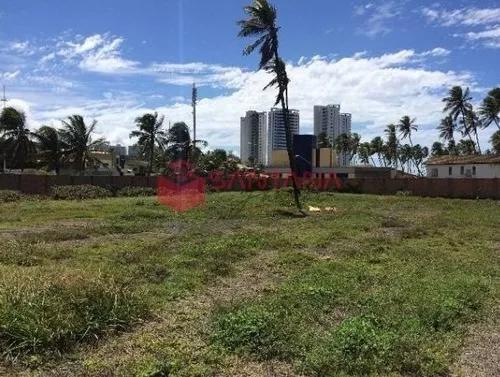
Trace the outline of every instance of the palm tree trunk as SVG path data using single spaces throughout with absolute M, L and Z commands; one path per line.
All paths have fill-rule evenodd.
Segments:
M 300 200 L 300 192 L 296 180 L 296 175 L 297 171 L 296 166 L 296 160 L 294 155 L 293 144 L 292 136 L 290 126 L 288 102 L 288 83 L 285 84 L 285 88 L 282 87 L 283 83 L 279 82 L 280 90 L 284 90 L 285 98 L 281 98 L 281 105 L 283 113 L 284 118 L 285 130 L 286 141 L 290 167 L 292 175 L 292 184 L 295 204 L 296 204 L 298 210 L 302 212 L 302 206 Z M 275 45 L 274 52 L 276 63 L 280 61 L 277 43 Z
M 288 88 L 285 88 L 286 102 L 282 97 L 281 103 L 284 119 L 286 141 L 290 167 L 292 176 L 292 183 L 294 198 L 295 203 L 299 211 L 302 211 L 302 206 L 300 200 L 300 192 L 297 185 L 296 178 L 297 169 L 296 168 L 296 162 L 293 149 L 292 133 L 291 132 L 288 109 Z
M 409 171 L 411 171 L 411 167 L 410 165 L 412 159 L 415 166 L 417 169 L 418 174 L 421 176 L 422 174 L 418 165 L 415 158 L 412 156 L 410 161 L 408 162 L 409 166 Z M 411 137 L 411 132 L 409 135 L 409 141 L 412 148 L 413 148 L 413 143 Z
M 474 128 L 474 129 L 476 141 L 477 141 L 477 148 L 479 152 L 479 154 L 482 154 L 479 140 L 478 136 L 477 127 Z
M 151 176 L 152 174 L 153 159 L 154 149 L 154 140 L 153 138 L 150 147 L 150 152 L 148 166 L 148 176 Z
M 462 109 L 462 119 L 464 127 L 464 129 L 466 134 L 469 138 L 471 142 L 475 144 L 474 140 L 473 140 L 466 122 L 465 115 L 464 111 Z M 477 147 L 475 147 L 475 153 L 477 153 Z

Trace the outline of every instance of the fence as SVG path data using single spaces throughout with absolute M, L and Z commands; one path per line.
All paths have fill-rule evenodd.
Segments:
M 500 179 L 449 179 L 429 178 L 407 179 L 372 178 L 343 179 L 339 188 L 342 191 L 371 194 L 390 195 L 405 191 L 417 196 L 428 197 L 463 198 L 475 199 L 480 198 L 500 199 Z M 60 185 L 76 185 L 87 184 L 113 188 L 117 189 L 130 186 L 137 187 L 156 187 L 156 177 L 126 176 L 53 176 L 0 174 L 0 190 L 15 190 L 23 193 L 45 195 L 49 194 L 51 186 Z M 239 188 L 232 186 L 232 190 Z

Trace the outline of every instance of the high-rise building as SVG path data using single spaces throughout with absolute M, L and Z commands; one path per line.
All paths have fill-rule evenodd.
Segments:
M 136 144 L 128 147 L 128 156 L 131 158 L 139 158 L 141 154 L 141 148 Z
M 113 150 L 116 155 L 121 156 L 126 156 L 127 154 L 127 147 L 125 146 L 120 145 L 122 144 L 116 144 L 118 145 L 113 145 L 109 148 L 112 150 Z
M 282 109 L 272 108 L 269 114 L 268 129 L 268 158 L 270 162 L 272 159 L 273 151 L 285 150 L 287 149 L 285 128 L 284 115 Z M 300 130 L 300 114 L 298 110 L 290 109 L 288 113 L 291 133 L 292 135 L 299 134 Z M 293 135 L 291 140 L 293 143 Z
M 340 112 L 340 105 L 328 105 L 326 106 L 314 106 L 314 134 L 318 136 L 323 133 L 325 134 L 331 142 L 335 141 L 339 135 L 344 134 L 351 135 L 351 114 L 343 113 Z M 342 166 L 348 166 L 349 164 L 350 156 L 346 153 L 342 153 L 337 156 L 337 163 Z
M 245 117 L 241 117 L 240 130 L 240 156 L 243 163 L 257 165 L 267 165 L 267 114 L 264 112 L 248 111 Z

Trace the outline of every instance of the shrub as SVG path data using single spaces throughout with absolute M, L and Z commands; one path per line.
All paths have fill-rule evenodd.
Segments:
M 241 355 L 250 354 L 255 356 L 259 359 L 270 360 L 274 358 L 283 359 L 287 359 L 291 357 L 293 352 L 291 348 L 293 342 L 294 332 L 293 326 L 288 323 L 284 325 L 283 313 L 261 305 L 254 305 L 256 306 L 245 307 L 233 312 L 228 312 L 219 316 L 216 321 L 215 326 L 214 341 L 224 347 Z
M 10 190 L 0 190 L 0 203 L 13 202 L 15 202 L 21 199 L 21 195 L 19 192 Z
M 318 375 L 333 375 L 341 371 L 356 375 L 370 375 L 382 371 L 386 371 L 390 370 L 392 345 L 394 344 L 395 338 L 393 334 L 380 330 L 370 319 L 361 317 L 354 317 L 343 321 L 328 337 L 320 342 L 321 346 L 313 352 L 309 353 L 305 364 Z
M 64 350 L 79 342 L 97 337 L 107 331 L 125 330 L 133 320 L 145 312 L 145 307 L 127 286 L 118 283 L 111 279 L 97 278 L 91 279 L 80 276 L 64 275 L 63 276 L 29 275 L 13 275 L 8 279 L 4 278 L 0 285 L 0 346 L 5 354 L 13 356 L 23 354 Z
M 116 192 L 116 196 L 121 197 L 141 197 L 152 196 L 156 195 L 156 191 L 154 188 L 150 187 L 125 187 L 121 189 L 120 189 Z
M 412 191 L 406 190 L 400 190 L 396 192 L 396 196 L 404 196 L 404 197 L 408 196 L 412 196 Z
M 88 185 L 69 185 L 67 186 L 53 186 L 51 189 L 51 198 L 58 200 L 74 200 L 95 199 L 111 197 L 113 192 L 104 188 L 98 186 Z

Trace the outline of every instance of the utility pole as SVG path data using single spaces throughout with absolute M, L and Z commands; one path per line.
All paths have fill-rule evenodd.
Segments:
M 6 103 L 8 102 L 8 99 L 6 97 L 6 92 L 5 85 L 3 85 L 3 96 L 0 100 L 0 102 L 3 102 L 3 109 L 7 108 L 6 107 Z
M 196 146 L 197 139 L 196 132 L 197 119 L 196 118 L 196 111 L 197 99 L 198 95 L 197 88 L 195 83 L 193 83 L 192 96 L 193 117 L 193 150 L 195 150 Z
M 3 85 L 3 96 L 0 100 L 3 104 L 3 109 L 7 108 L 6 107 L 6 104 L 8 100 L 7 100 L 5 92 L 5 85 Z M 5 174 L 6 170 L 6 155 L 5 150 L 2 154 L 3 160 L 3 168 L 2 170 Z

